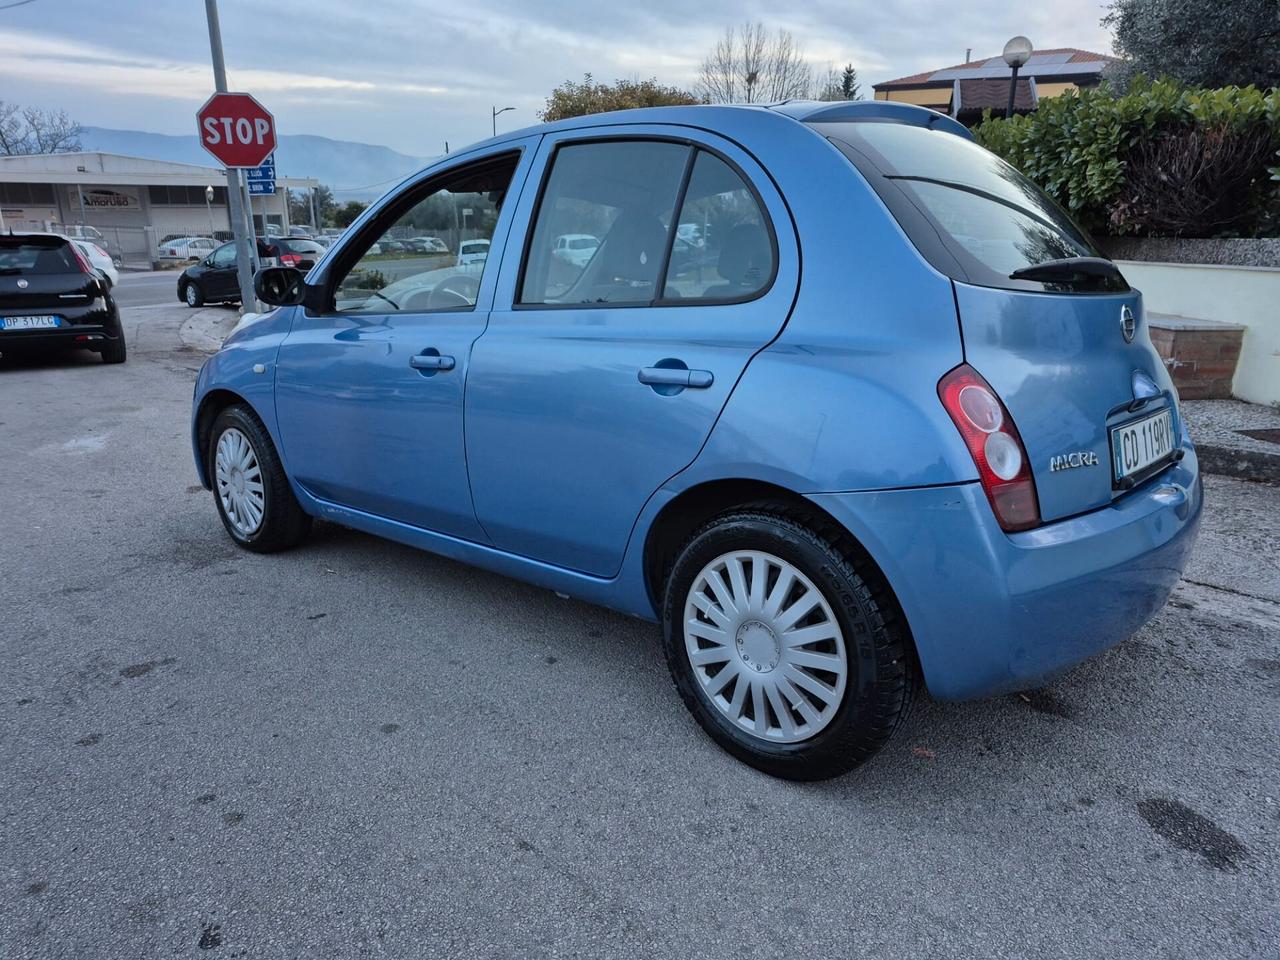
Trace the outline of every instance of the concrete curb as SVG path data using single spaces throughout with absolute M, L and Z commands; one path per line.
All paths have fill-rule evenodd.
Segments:
M 180 326 L 178 333 L 183 345 L 204 353 L 216 353 L 220 348 L 222 343 L 240 319 L 238 311 L 231 311 L 221 307 L 208 307 L 195 310 Z
M 1270 454 L 1231 448 L 1212 444 L 1196 443 L 1196 451 L 1202 470 L 1209 473 L 1257 482 L 1280 485 L 1280 454 Z

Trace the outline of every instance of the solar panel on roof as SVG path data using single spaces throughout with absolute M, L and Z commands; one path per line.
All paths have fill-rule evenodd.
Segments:
M 1033 53 L 1028 62 L 1028 66 L 1034 66 L 1052 64 L 1067 63 L 1073 54 L 1067 53 L 1041 54 Z

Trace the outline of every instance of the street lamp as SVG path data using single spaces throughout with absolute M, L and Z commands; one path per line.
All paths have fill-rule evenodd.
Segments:
M 492 106 L 493 135 L 496 136 L 496 117 L 501 114 L 506 112 L 515 110 L 516 108 L 509 106 L 499 109 L 495 106 Z
M 205 197 L 210 229 L 210 237 L 214 238 L 215 230 L 211 208 L 211 204 L 215 194 L 214 188 L 211 185 L 206 187 L 204 194 Z
M 1012 38 L 1005 45 L 1002 56 L 1004 60 L 1011 68 L 1011 77 L 1006 115 L 1006 119 L 1010 118 L 1013 114 L 1015 99 L 1016 85 L 1019 69 L 1029 61 L 1033 50 L 1032 42 L 1024 36 L 1019 35 Z

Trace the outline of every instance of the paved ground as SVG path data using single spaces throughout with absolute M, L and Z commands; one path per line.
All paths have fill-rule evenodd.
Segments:
M 1043 692 L 965 705 L 924 703 L 898 741 L 862 772 L 835 782 L 800 786 L 771 780 L 732 761 L 699 733 L 669 684 L 654 627 L 327 524 L 299 551 L 267 559 L 233 549 L 192 472 L 187 440 L 188 402 L 201 355 L 178 334 L 189 313 L 178 306 L 129 310 L 130 363 L 105 368 L 92 359 L 0 370 L 0 731 L 0 958 L 281 957 L 1012 957 L 1278 957 L 1280 945 L 1280 489 L 1211 478 L 1205 530 L 1187 581 L 1153 625 Z

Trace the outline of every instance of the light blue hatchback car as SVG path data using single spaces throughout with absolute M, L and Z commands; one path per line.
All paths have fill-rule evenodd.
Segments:
M 1128 636 L 1163 606 L 1193 547 L 1203 490 L 1174 389 L 1149 339 L 1140 297 L 1058 206 L 946 116 L 901 104 L 862 103 L 675 107 L 590 116 L 517 132 L 443 158 L 376 202 L 307 275 L 281 267 L 258 273 L 258 296 L 277 308 L 237 330 L 201 370 L 194 398 L 193 439 L 197 469 L 234 541 L 262 553 L 295 546 L 318 516 L 662 623 L 668 664 L 680 694 L 702 727 L 731 754 L 775 776 L 812 780 L 841 774 L 873 755 L 902 723 L 922 683 L 937 698 L 973 698 L 1030 687 Z M 422 253 L 399 238 L 440 236 L 449 252 Z

